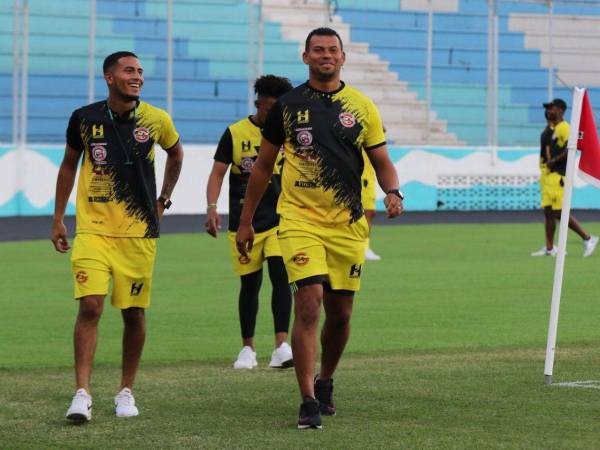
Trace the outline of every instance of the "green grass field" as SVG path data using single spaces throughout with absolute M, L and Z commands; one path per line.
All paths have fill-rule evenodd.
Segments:
M 160 239 L 152 306 L 148 313 L 148 336 L 135 394 L 142 416 L 132 419 L 116 419 L 111 405 L 119 380 L 121 328 L 119 312 L 107 305 L 101 324 L 93 383 L 94 419 L 85 426 L 72 426 L 63 417 L 73 393 L 72 330 L 77 304 L 72 299 L 69 257 L 55 253 L 49 241 L 1 243 L 0 312 L 0 448 L 288 448 L 527 449 L 598 448 L 600 440 L 600 391 L 543 385 L 543 367 L 555 259 L 530 257 L 528 253 L 542 245 L 542 224 L 509 225 L 435 225 L 375 227 L 371 245 L 384 259 L 367 265 L 355 308 L 351 341 L 336 375 L 337 417 L 324 418 L 324 431 L 299 431 L 295 429 L 299 400 L 293 372 L 267 369 L 272 343 L 268 280 L 265 275 L 257 330 L 258 370 L 238 372 L 230 367 L 240 347 L 237 313 L 238 281 L 231 271 L 225 235 L 216 241 L 203 234 L 167 235 Z M 600 379 L 600 253 L 583 260 L 580 240 L 572 233 L 568 247 L 554 376 L 555 382 Z M 600 233 L 600 224 L 585 224 L 595 234 Z

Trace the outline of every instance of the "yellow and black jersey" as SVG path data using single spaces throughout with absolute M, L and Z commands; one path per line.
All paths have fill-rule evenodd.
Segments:
M 274 145 L 285 145 L 285 168 L 282 175 L 282 191 L 278 204 L 278 213 L 283 217 L 329 225 L 356 222 L 364 213 L 361 201 L 361 177 L 363 170 L 363 150 L 367 151 L 385 144 L 385 138 L 380 115 L 372 100 L 357 90 L 342 83 L 337 91 L 327 93 L 316 90 L 306 82 L 279 98 L 270 111 L 262 135 Z
M 228 230 L 234 232 L 238 229 L 241 212 L 249 178 L 260 148 L 261 130 L 259 126 L 252 121 L 250 116 L 229 126 L 224 133 L 221 138 L 214 156 L 215 160 L 225 164 L 231 164 L 229 179 L 229 221 Z M 278 225 L 279 219 L 276 210 L 277 201 L 281 188 L 281 167 L 283 163 L 283 155 L 280 151 L 276 162 L 271 180 L 258 206 L 253 219 L 253 227 L 256 232 L 263 232 Z
M 140 101 L 135 108 L 121 117 L 109 109 L 107 101 L 100 101 L 75 110 L 70 119 L 67 131 L 67 143 L 70 147 L 83 153 L 77 191 L 76 214 L 77 233 L 87 233 L 118 237 L 159 237 L 159 224 L 156 207 L 156 184 L 154 166 L 154 143 L 168 150 L 177 144 L 179 137 L 171 118 L 165 111 Z
M 568 152 L 567 148 L 570 131 L 569 123 L 564 120 L 554 126 L 552 137 L 551 157 L 554 158 Z M 550 169 L 551 172 L 555 172 L 565 176 L 566 172 L 567 158 L 565 157 L 557 163 L 553 165 Z
M 546 164 L 546 150 L 545 152 L 547 146 L 551 148 L 552 144 L 552 140 L 553 130 L 550 126 L 546 126 L 540 136 L 540 164 Z

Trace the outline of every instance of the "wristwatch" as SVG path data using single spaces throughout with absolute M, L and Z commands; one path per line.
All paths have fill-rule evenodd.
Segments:
M 164 209 L 169 209 L 172 204 L 172 202 L 170 199 L 163 196 L 159 196 L 157 200 L 157 201 L 163 205 Z
M 404 200 L 404 195 L 400 190 L 396 189 L 391 189 L 387 191 L 386 194 L 391 194 L 395 195 L 401 199 L 402 200 Z

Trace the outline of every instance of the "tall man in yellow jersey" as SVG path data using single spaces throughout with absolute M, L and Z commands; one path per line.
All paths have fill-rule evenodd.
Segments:
M 570 130 L 569 124 L 564 119 L 564 114 L 567 108 L 566 102 L 561 99 L 555 99 L 551 102 L 543 105 L 546 109 L 548 118 L 553 122 L 553 130 L 549 147 L 549 151 L 545 151 L 547 172 L 543 178 L 542 191 L 542 206 L 545 212 L 546 220 L 554 222 L 546 228 L 546 244 L 544 248 L 531 254 L 534 256 L 556 256 L 556 250 L 553 243 L 555 226 L 555 221 L 560 220 L 564 190 L 564 178 L 566 173 L 567 155 L 567 147 Z M 583 256 L 588 257 L 593 253 L 598 243 L 598 237 L 589 235 L 582 227 L 572 214 L 569 217 L 568 226 L 583 239 Z
M 361 203 L 362 149 L 366 150 L 377 176 L 380 185 L 387 194 L 384 200 L 389 217 L 395 217 L 402 212 L 402 197 L 396 172 L 388 156 L 383 128 L 378 110 L 369 98 L 341 81 L 340 72 L 345 59 L 342 42 L 337 32 L 329 28 L 318 28 L 308 34 L 302 59 L 309 68 L 309 80 L 280 98 L 272 107 L 264 127 L 260 152 L 248 184 L 236 240 L 240 252 L 247 255 L 251 250 L 254 238 L 252 218 L 261 197 L 269 182 L 280 146 L 284 145 L 285 160 L 278 209 L 280 215 L 279 240 L 289 279 L 293 287 L 295 316 L 292 335 L 294 365 L 302 399 L 298 423 L 300 429 L 321 427 L 321 414 L 334 415 L 337 409 L 333 401 L 333 376 L 349 337 L 354 293 L 359 290 L 368 228 Z M 315 362 L 320 311 L 322 302 L 326 316 L 321 335 L 321 369 L 315 377 Z
M 254 217 L 253 226 L 256 232 L 254 247 L 248 256 L 242 256 L 236 248 L 235 239 L 247 183 L 260 148 L 261 132 L 268 112 L 278 97 L 290 91 L 292 87 L 288 79 L 266 74 L 255 81 L 254 88 L 256 95 L 256 113 L 229 126 L 220 139 L 207 185 L 207 212 L 206 231 L 216 239 L 220 225 L 220 217 L 217 211 L 217 202 L 225 175 L 230 166 L 229 185 L 229 215 L 227 236 L 230 241 L 233 269 L 240 277 L 241 285 L 238 300 L 238 308 L 243 347 L 233 365 L 234 369 L 252 369 L 257 366 L 255 343 L 254 339 L 256 319 L 259 307 L 259 293 L 262 281 L 262 266 L 266 260 L 272 286 L 271 305 L 275 335 L 275 346 L 269 366 L 273 368 L 287 368 L 293 365 L 292 350 L 287 342 L 291 305 L 291 293 L 277 235 L 278 218 L 276 206 L 281 184 L 280 168 L 283 163 L 283 155 L 279 156 L 273 177 Z
M 77 192 L 76 213 L 76 235 L 71 256 L 75 297 L 80 302 L 74 333 L 76 392 L 65 417 L 73 421 L 90 421 L 92 413 L 92 399 L 89 389 L 99 321 L 112 277 L 112 305 L 121 310 L 124 324 L 121 386 L 115 400 L 115 412 L 119 418 L 139 415 L 132 391 L 145 339 L 145 309 L 149 306 L 152 277 L 160 219 L 165 209 L 171 205 L 170 197 L 180 173 L 184 153 L 177 132 L 169 115 L 164 111 L 138 99 L 144 82 L 143 70 L 136 55 L 130 52 L 123 51 L 109 55 L 104 61 L 103 70 L 108 89 L 108 98 L 75 110 L 69 121 L 65 154 L 58 173 L 55 208 L 51 239 L 57 251 L 65 254 L 70 248 L 63 219 L 68 199 L 73 187 L 79 159 L 81 163 Z M 161 193 L 157 197 L 154 166 L 156 142 L 168 153 Z

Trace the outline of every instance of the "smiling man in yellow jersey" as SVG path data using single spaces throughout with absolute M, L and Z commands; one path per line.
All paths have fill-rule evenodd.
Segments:
M 374 167 L 380 185 L 387 194 L 384 200 L 389 217 L 395 217 L 402 212 L 402 197 L 396 172 L 389 158 L 379 112 L 370 99 L 341 81 L 340 74 L 345 58 L 342 41 L 336 31 L 329 28 L 318 28 L 308 34 L 302 59 L 309 68 L 309 80 L 280 98 L 272 107 L 264 127 L 260 152 L 249 181 L 236 239 L 239 251 L 245 255 L 251 250 L 254 237 L 252 218 L 259 201 L 269 182 L 280 146 L 284 144 L 285 160 L 278 209 L 280 215 L 279 240 L 289 279 L 294 289 L 294 320 L 292 338 L 294 365 L 302 399 L 297 428 L 321 428 L 321 414 L 334 415 L 337 409 L 333 401 L 333 375 L 349 338 L 354 293 L 359 290 L 368 228 L 361 203 L 361 175 L 363 171 L 363 149 Z M 321 335 L 321 368 L 315 377 L 315 362 L 321 303 L 324 307 L 326 316 Z
M 75 298 L 80 300 L 74 335 L 76 384 L 77 390 L 65 417 L 73 421 L 90 421 L 92 413 L 92 400 L 89 387 L 96 344 L 98 325 L 112 278 L 112 305 L 121 310 L 124 323 L 121 387 L 115 399 L 115 412 L 119 418 L 139 415 L 132 391 L 145 339 L 145 309 L 149 307 L 152 278 L 160 220 L 164 211 L 171 203 L 170 197 L 180 173 L 184 153 L 178 135 L 169 114 L 138 99 L 144 82 L 143 71 L 136 54 L 124 51 L 111 54 L 104 61 L 103 70 L 109 93 L 108 99 L 85 106 L 74 111 L 69 122 L 65 154 L 58 173 L 54 219 L 51 239 L 57 251 L 65 254 L 70 248 L 63 220 L 68 199 L 73 187 L 79 160 L 81 164 L 77 192 L 76 215 L 77 230 L 71 257 Z M 168 153 L 161 193 L 157 198 L 154 166 L 156 142 Z

